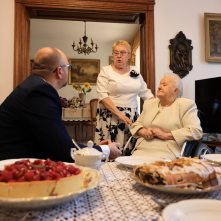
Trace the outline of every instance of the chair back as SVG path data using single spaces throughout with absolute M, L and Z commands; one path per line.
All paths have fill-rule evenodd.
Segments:
M 96 120 L 97 109 L 98 99 L 97 98 L 95 99 L 90 100 L 90 104 L 91 116 L 91 120 L 92 122 Z

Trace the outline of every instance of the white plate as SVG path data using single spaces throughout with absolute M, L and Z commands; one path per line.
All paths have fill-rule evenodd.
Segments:
M 219 164 L 221 164 L 221 154 L 207 154 L 205 155 L 200 156 L 202 157 L 202 158 L 207 160 L 207 161 Z
M 4 160 L 0 161 L 0 170 L 4 170 L 4 166 L 7 165 L 12 164 L 16 161 L 25 160 L 28 158 L 23 158 L 19 159 L 12 159 Z M 38 159 L 35 158 L 30 158 L 28 159 L 32 162 L 35 162 L 33 161 Z
M 88 174 L 87 178 L 91 178 L 91 181 L 89 182 L 87 187 L 79 191 L 70 193 L 63 195 L 45 197 L 29 198 L 16 198 L 12 199 L 0 197 L 0 206 L 5 208 L 14 209 L 38 209 L 50 207 L 59 205 L 67 202 L 82 195 L 88 191 L 89 190 L 94 188 L 99 185 L 100 182 L 103 178 L 98 170 L 90 169 L 92 168 L 85 167 L 75 166 L 83 170 L 84 174 L 84 175 Z M 10 164 L 15 162 L 15 161 L 20 160 L 22 159 L 18 159 L 14 160 L 8 160 L 0 161 L 0 170 L 4 169 L 4 165 Z M 36 159 L 28 159 L 32 161 Z
M 221 201 L 217 200 L 203 199 L 194 199 L 192 200 L 186 200 L 171 204 L 164 209 L 162 214 L 163 216 L 164 221 L 194 221 L 198 220 L 203 221 L 220 221 L 221 219 Z
M 140 156 L 122 156 L 124 157 L 119 157 L 115 159 L 115 161 L 123 165 L 128 167 L 133 168 L 139 165 L 142 165 L 144 163 L 152 163 L 152 162 L 165 160 L 165 158 L 157 157 Z
M 135 180 L 142 185 L 147 187 L 153 189 L 164 192 L 172 193 L 187 194 L 191 194 L 202 193 L 214 191 L 220 189 L 221 189 L 221 178 L 218 178 L 218 184 L 214 186 L 207 189 L 197 189 L 192 188 L 184 189 L 173 187 L 165 187 L 162 185 L 154 185 L 142 183 L 141 181 L 137 179 L 133 173 L 132 174 L 131 172 L 130 177 Z

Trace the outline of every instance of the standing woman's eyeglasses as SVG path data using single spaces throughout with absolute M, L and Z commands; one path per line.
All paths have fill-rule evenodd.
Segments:
M 66 64 L 68 65 L 58 66 L 62 68 L 65 67 L 69 67 L 69 70 L 71 70 L 72 64 Z M 56 72 L 56 71 L 58 67 L 53 71 L 53 73 Z
M 124 57 L 128 52 L 124 51 L 119 51 L 121 52 L 115 51 L 112 53 L 114 57 L 117 57 L 119 53 L 120 55 L 120 56 Z

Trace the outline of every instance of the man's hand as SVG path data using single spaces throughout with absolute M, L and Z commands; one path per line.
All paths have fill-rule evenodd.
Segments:
M 95 145 L 100 145 L 98 146 L 103 145 L 107 145 L 111 144 L 111 140 L 104 140 L 100 142 Z
M 117 147 L 121 146 L 120 145 L 120 143 L 112 142 L 114 143 L 111 143 L 108 145 L 110 149 L 110 152 L 109 159 L 114 159 L 121 155 L 122 153 Z

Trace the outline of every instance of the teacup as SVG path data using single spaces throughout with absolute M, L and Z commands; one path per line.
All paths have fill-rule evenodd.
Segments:
M 102 152 L 101 152 L 91 147 L 93 146 L 93 142 L 92 141 L 88 141 L 87 145 L 88 147 L 83 148 L 77 151 L 75 151 L 75 148 L 71 148 L 71 157 L 75 160 L 75 164 L 80 166 L 84 166 L 89 167 L 93 169 L 100 170 L 101 168 L 101 161 L 102 159 L 106 159 L 105 162 L 107 162 L 108 158 L 108 153 Z

